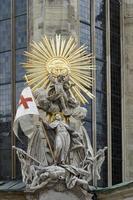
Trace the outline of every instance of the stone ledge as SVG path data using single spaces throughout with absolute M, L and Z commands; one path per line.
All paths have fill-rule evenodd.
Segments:
M 129 182 L 127 182 L 112 186 L 112 187 L 103 188 L 99 188 L 93 191 L 95 192 L 97 196 L 97 200 L 117 200 L 115 199 L 120 200 L 127 200 L 125 199 L 130 198 L 132 197 L 133 199 L 133 181 Z

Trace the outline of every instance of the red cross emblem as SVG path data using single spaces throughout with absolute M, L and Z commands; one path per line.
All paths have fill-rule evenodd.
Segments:
M 33 101 L 31 97 L 25 98 L 24 98 L 21 94 L 20 99 L 19 105 L 23 105 L 25 109 L 28 109 L 29 108 L 28 104 L 29 100 L 31 103 Z

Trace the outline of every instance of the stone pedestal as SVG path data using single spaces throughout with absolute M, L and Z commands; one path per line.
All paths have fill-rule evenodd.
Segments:
M 47 188 L 34 192 L 36 193 L 27 193 L 26 198 L 26 200 L 92 200 L 93 194 L 92 194 L 88 192 L 87 192 L 79 187 L 78 186 L 71 190 L 66 189 L 64 185 L 58 184 L 56 184 L 55 187 L 54 187 L 50 189 L 51 188 Z

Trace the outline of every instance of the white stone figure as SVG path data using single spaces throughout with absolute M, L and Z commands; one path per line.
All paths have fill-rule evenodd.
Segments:
M 19 121 L 20 127 L 24 134 L 24 135 L 28 137 L 28 140 L 27 153 L 32 156 L 44 165 L 47 166 L 49 161 L 47 159 L 46 154 L 49 153 L 49 147 L 48 149 L 47 144 L 45 134 L 43 127 L 42 122 L 39 121 L 39 117 L 37 116 L 31 115 L 27 115 L 22 117 L 21 118 Z M 34 164 L 34 162 L 30 163 L 33 164 Z
M 79 148 L 75 148 L 79 146 L 77 145 L 74 144 L 74 147 L 72 147 L 73 152 L 72 150 L 71 155 L 72 158 L 70 163 L 75 166 L 78 167 L 80 167 L 80 163 L 84 160 L 86 152 L 87 151 L 89 152 L 92 157 L 93 155 L 93 151 L 91 143 L 87 132 L 83 125 L 83 121 L 86 116 L 87 112 L 86 108 L 82 107 L 75 102 L 75 105 L 72 109 L 72 105 L 70 111 L 69 124 L 72 129 L 75 130 L 76 133 L 78 133 L 78 140 L 80 143 Z
M 66 111 L 66 103 L 68 98 L 63 86 L 64 83 L 63 76 L 59 75 L 60 76 L 55 77 L 51 75 L 49 75 L 49 79 L 51 82 L 52 83 L 51 88 L 48 93 L 49 95 L 49 99 L 52 100 L 53 100 L 53 98 L 57 100 L 59 100 L 60 105 L 62 110 L 65 111 Z
M 30 185 L 31 181 L 32 183 L 32 175 L 30 169 L 30 164 L 31 164 L 30 162 L 31 158 L 29 157 L 28 156 L 26 152 L 19 148 L 16 148 L 14 147 L 16 150 L 17 155 L 19 160 L 21 164 L 21 169 L 23 181 L 27 186 Z
M 101 172 L 101 168 L 103 163 L 105 159 L 105 152 L 107 149 L 107 147 L 103 147 L 105 148 L 99 150 L 96 155 L 96 159 L 95 157 L 96 161 L 96 167 L 95 174 L 98 180 L 102 179 L 101 178 L 100 174 Z
M 91 181 L 94 177 L 94 176 L 98 179 L 96 180 L 100 180 L 101 178 L 100 174 L 101 172 L 101 168 L 103 163 L 105 159 L 105 152 L 107 149 L 107 147 L 102 148 L 104 149 L 99 149 L 97 153 L 96 152 L 96 156 L 90 156 L 89 152 L 86 152 L 86 154 L 85 158 L 81 164 L 82 168 L 83 168 L 88 171 L 90 175 L 89 177 L 88 182 Z
M 54 166 L 45 167 L 41 168 L 43 167 L 36 166 L 32 166 L 32 172 L 34 171 L 35 176 L 34 177 L 32 183 L 30 187 L 31 190 L 35 190 L 39 189 L 52 182 L 52 183 L 56 183 L 60 179 L 64 180 L 65 178 L 65 169 L 59 166 L 58 166 L 52 165 Z
M 70 149 L 70 133 L 68 133 L 74 131 L 72 130 L 71 130 L 69 126 L 63 121 L 61 116 L 60 114 L 56 114 L 55 117 L 55 121 L 53 121 L 53 122 L 49 124 L 49 127 L 54 130 L 55 130 L 55 143 L 54 150 L 55 162 L 58 163 L 63 163 L 63 165 L 66 161 L 69 149 Z

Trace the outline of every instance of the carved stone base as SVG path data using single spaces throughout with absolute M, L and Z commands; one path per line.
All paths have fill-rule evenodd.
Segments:
M 54 188 L 50 189 L 46 188 L 34 193 L 27 193 L 26 198 L 27 196 L 27 200 L 92 200 L 93 195 L 92 194 L 87 192 L 79 187 L 78 186 L 71 190 L 66 189 L 63 184 L 57 184 Z

